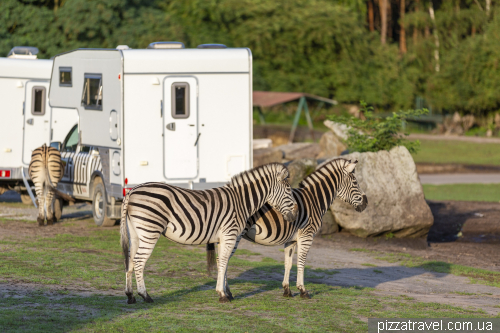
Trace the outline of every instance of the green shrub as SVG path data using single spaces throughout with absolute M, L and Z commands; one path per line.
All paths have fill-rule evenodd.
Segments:
M 360 119 L 352 116 L 339 116 L 333 115 L 328 117 L 333 121 L 344 124 L 348 126 L 347 138 L 345 142 L 348 148 L 352 152 L 377 152 L 381 150 L 389 150 L 394 147 L 399 146 L 404 146 L 412 153 L 416 153 L 420 145 L 420 141 L 409 141 L 405 136 L 409 135 L 408 133 L 400 134 L 403 123 L 409 118 L 419 117 L 428 113 L 428 109 L 411 110 L 395 112 L 390 116 L 384 118 L 376 116 L 373 112 L 373 107 L 369 106 L 363 101 L 361 101 L 361 110 L 366 118 L 365 120 Z

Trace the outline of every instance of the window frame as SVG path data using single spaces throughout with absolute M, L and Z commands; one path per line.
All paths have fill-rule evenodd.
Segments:
M 171 114 L 172 118 L 177 119 L 185 119 L 189 118 L 190 114 L 190 86 L 188 82 L 173 82 L 171 86 Z M 184 108 L 185 112 L 183 115 L 179 115 L 175 114 L 176 106 L 175 89 L 178 87 L 184 87 L 186 92 L 185 97 L 185 103 Z
M 42 86 L 34 86 L 32 87 L 31 106 L 31 114 L 35 116 L 41 116 L 45 115 L 46 107 L 46 97 L 47 99 L 46 92 L 46 87 Z M 37 90 L 42 90 L 42 96 L 41 111 L 35 113 L 35 103 L 36 95 L 35 91 Z
M 72 87 L 72 67 L 62 66 L 60 67 L 59 68 L 59 86 L 64 87 Z M 64 73 L 70 73 L 70 82 L 68 83 L 66 82 L 62 83 L 61 80 L 61 73 Z
M 96 73 L 84 73 L 84 78 L 82 95 L 81 100 L 81 106 L 88 110 L 102 111 L 103 109 L 103 79 L 102 74 Z M 102 90 L 101 95 L 101 101 L 100 105 L 88 105 L 84 104 L 84 99 L 86 91 L 86 83 L 87 79 L 98 79 L 100 80 L 99 89 L 97 90 Z
M 74 151 L 67 151 L 66 148 L 67 143 L 75 130 L 76 129 L 79 137 L 78 128 L 78 124 L 75 124 L 68 133 L 64 140 L 62 145 L 61 152 L 76 153 L 76 152 L 78 149 L 79 142 L 79 138 L 78 137 L 78 141 Z

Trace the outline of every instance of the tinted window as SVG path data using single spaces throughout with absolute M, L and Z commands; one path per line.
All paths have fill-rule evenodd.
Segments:
M 65 152 L 75 152 L 78 145 L 79 138 L 78 131 L 78 127 L 79 126 L 75 125 L 65 139 L 62 151 Z
M 62 86 L 71 87 L 72 85 L 72 68 L 70 67 L 60 67 L 59 70 L 60 70 L 59 85 Z
M 88 109 L 102 110 L 103 88 L 102 83 L 102 76 L 99 74 L 85 74 L 84 81 L 84 85 L 82 99 L 82 106 Z
M 171 92 L 172 96 L 172 118 L 189 118 L 189 83 L 182 83 L 173 83 Z
M 36 86 L 32 88 L 32 108 L 31 113 L 34 115 L 44 115 L 45 113 L 45 94 L 46 90 L 45 87 L 37 86 Z

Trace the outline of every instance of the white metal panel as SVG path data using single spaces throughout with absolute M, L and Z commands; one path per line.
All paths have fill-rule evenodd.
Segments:
M 32 151 L 46 143 L 50 143 L 51 125 L 51 110 L 47 98 L 49 87 L 49 82 L 42 82 L 30 81 L 26 83 L 25 95 L 24 129 L 23 152 L 23 162 L 26 166 L 30 164 Z M 37 89 L 40 87 L 46 88 L 42 91 L 43 95 L 44 113 L 39 115 L 32 113 L 33 95 L 33 89 Z
M 78 112 L 76 109 L 72 109 L 52 108 L 52 135 L 51 142 L 63 142 L 66 137 L 71 129 L 78 123 Z
M 250 71 L 250 51 L 245 48 L 230 48 L 226 49 L 171 49 L 163 50 L 143 49 L 123 50 L 124 64 L 124 73 L 209 73 L 246 73 Z
M 150 181 L 160 181 L 164 180 L 163 171 L 163 122 L 161 110 L 162 96 L 162 84 L 156 84 L 155 77 L 163 84 L 163 77 L 159 77 L 154 75 L 124 75 L 124 115 L 123 144 L 124 165 L 122 169 L 123 175 L 123 179 L 127 178 L 129 184 L 138 184 Z
M 198 109 L 197 92 L 198 88 L 196 78 L 192 77 L 167 77 L 164 81 L 164 95 L 163 114 L 164 122 L 163 126 L 164 140 L 164 170 L 165 178 L 169 180 L 190 180 L 196 178 L 198 171 Z M 188 109 L 188 117 L 184 118 L 175 118 L 172 109 L 173 105 L 172 100 L 176 98 L 172 94 L 172 86 L 177 83 L 187 84 L 189 88 L 189 93 L 187 97 L 189 102 Z
M 38 59 L 34 60 L 18 59 L 4 58 L 0 58 L 0 77 L 20 78 L 31 79 L 42 79 L 46 80 L 50 79 L 51 75 L 53 60 L 44 60 Z
M 23 131 L 23 125 L 24 121 L 23 108 L 25 93 L 25 84 L 27 80 L 9 79 L 0 78 L 0 163 L 0 167 L 20 167 L 22 163 Z M 22 85 L 18 86 L 19 81 Z

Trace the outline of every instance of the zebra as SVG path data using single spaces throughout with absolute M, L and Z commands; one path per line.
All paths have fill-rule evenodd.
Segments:
M 230 257 L 234 254 L 242 237 L 248 241 L 267 246 L 284 245 L 285 261 L 285 272 L 283 281 L 284 297 L 292 297 L 289 285 L 289 276 L 292 265 L 293 255 L 296 247 L 298 247 L 297 266 L 297 287 L 302 298 L 311 298 L 304 286 L 304 270 L 307 254 L 312 244 L 314 235 L 321 229 L 323 216 L 332 204 L 335 198 L 339 198 L 355 207 L 356 211 L 361 212 L 367 207 L 368 203 L 367 197 L 359 187 L 357 180 L 354 174 L 354 169 L 358 161 L 353 161 L 342 158 L 337 158 L 323 163 L 311 174 L 302 181 L 297 189 L 292 189 L 293 196 L 298 205 L 298 217 L 291 223 L 287 222 L 270 206 L 266 204 L 257 212 L 248 219 L 244 230 L 237 240 Z M 215 249 L 210 243 L 207 247 L 207 260 L 209 266 L 215 264 L 214 260 L 215 256 L 209 252 L 216 250 Z
M 44 226 L 45 218 L 45 212 L 44 207 L 46 204 L 46 211 L 47 225 L 52 225 L 55 219 L 53 208 L 54 200 L 56 194 L 65 197 L 66 200 L 68 197 L 57 190 L 57 185 L 63 176 L 64 170 L 63 163 L 62 165 L 60 152 L 55 148 L 48 146 L 44 143 L 41 147 L 35 149 L 32 153 L 31 159 L 28 171 L 30 177 L 34 185 L 38 203 L 38 211 L 39 209 L 37 220 L 39 226 Z
M 147 292 L 143 276 L 144 267 L 152 252 L 157 241 L 162 234 L 169 239 L 182 244 L 203 244 L 221 242 L 221 249 L 219 262 L 220 266 L 216 288 L 221 304 L 232 300 L 226 295 L 225 278 L 229 257 L 238 237 L 245 228 L 246 220 L 266 203 L 284 215 L 286 220 L 291 221 L 295 220 L 298 208 L 292 197 L 291 188 L 288 181 L 289 173 L 287 168 L 281 164 L 271 163 L 244 172 L 232 177 L 230 182 L 223 187 L 204 190 L 190 190 L 162 183 L 144 183 L 133 188 L 125 197 L 122 206 L 120 231 L 122 248 L 125 259 L 127 304 L 136 303 L 132 286 L 132 272 L 135 271 L 138 294 L 148 303 L 154 302 Z

